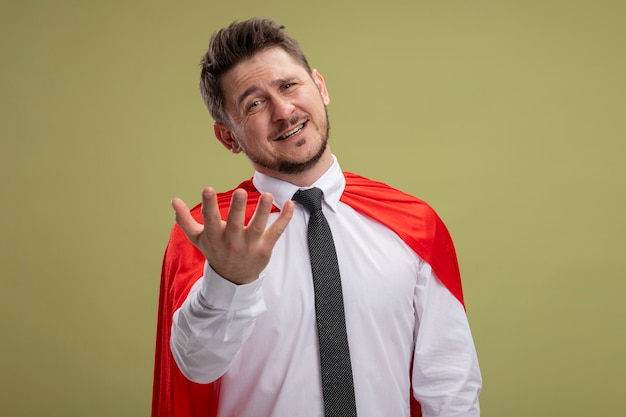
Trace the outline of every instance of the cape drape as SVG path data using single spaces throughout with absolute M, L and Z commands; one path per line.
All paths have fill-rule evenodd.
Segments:
M 188 240 L 180 228 L 175 224 L 164 254 L 161 277 L 156 340 L 154 379 L 152 406 L 152 417 L 216 417 L 219 397 L 219 383 L 197 384 L 185 378 L 177 367 L 169 347 L 173 313 L 182 305 L 192 286 L 203 275 L 204 257 Z M 423 201 L 386 185 L 351 173 L 345 173 L 346 187 L 340 200 L 357 211 L 383 224 L 392 230 L 425 261 L 430 264 L 436 276 L 462 304 L 464 303 L 459 270 L 455 250 L 448 230 L 434 210 Z M 247 180 L 238 186 L 248 191 L 248 202 L 246 210 L 246 224 L 254 213 L 260 194 L 254 187 L 252 180 Z M 218 195 L 218 203 L 222 218 L 226 218 L 233 190 Z M 421 417 L 420 405 L 411 394 L 411 417 Z M 199 204 L 190 211 L 196 221 L 203 222 Z

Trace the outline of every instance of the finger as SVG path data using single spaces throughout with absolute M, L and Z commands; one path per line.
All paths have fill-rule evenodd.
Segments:
M 185 234 L 192 243 L 196 243 L 198 234 L 202 232 L 202 227 L 192 216 L 188 207 L 184 202 L 184 201 L 178 198 L 172 199 L 171 204 L 175 212 L 176 223 L 179 225 Z
M 214 189 L 210 187 L 205 187 L 202 192 L 202 203 L 201 210 L 203 218 L 205 232 L 215 236 L 221 232 L 221 223 L 222 225 L 221 217 L 217 201 L 217 195 Z
M 254 214 L 249 223 L 246 230 L 247 230 L 248 234 L 252 239 L 260 237 L 264 233 L 271 210 L 272 209 L 273 197 L 270 193 L 263 193 L 260 197 Z
M 284 204 L 279 216 L 267 229 L 264 235 L 265 242 L 272 247 L 274 246 L 276 242 L 280 237 L 282 235 L 293 216 L 295 204 L 291 199 Z
M 239 232 L 243 230 L 245 219 L 245 212 L 247 197 L 247 192 L 242 189 L 236 189 L 233 193 L 231 200 L 231 203 L 227 217 L 226 232 Z

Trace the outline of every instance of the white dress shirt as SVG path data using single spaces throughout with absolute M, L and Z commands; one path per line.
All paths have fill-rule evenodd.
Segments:
M 332 231 L 336 246 L 344 296 L 346 322 L 359 417 L 408 417 L 411 380 L 414 396 L 421 404 L 423 417 L 471 417 L 480 415 L 478 397 L 482 383 L 475 349 L 463 306 L 434 275 L 431 267 L 413 252 L 394 232 L 339 201 L 345 186 L 345 180 L 337 160 L 314 185 L 324 191 L 323 210 Z M 195 382 L 206 383 L 219 379 L 219 417 L 280 417 L 284 416 L 323 417 L 323 405 L 312 279 L 307 242 L 308 211 L 297 204 L 293 218 L 275 246 L 270 262 L 256 281 L 245 285 L 235 285 L 219 276 L 205 263 L 204 276 L 194 285 L 182 307 L 174 313 L 171 341 L 172 354 L 184 375 Z M 297 186 L 255 172 L 253 183 L 260 192 L 271 192 L 279 209 L 298 190 Z M 278 214 L 273 212 L 269 221 L 275 220 Z

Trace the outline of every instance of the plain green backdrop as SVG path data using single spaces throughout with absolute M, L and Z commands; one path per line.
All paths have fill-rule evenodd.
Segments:
M 149 416 L 157 303 L 161 257 L 174 217 L 168 201 L 176 195 L 195 205 L 202 187 L 231 188 L 252 174 L 245 157 L 228 153 L 213 137 L 211 120 L 198 95 L 198 64 L 212 32 L 231 22 L 253 16 L 273 17 L 301 42 L 312 65 L 325 76 L 330 93 L 331 144 L 344 169 L 381 180 L 429 201 L 447 223 L 457 246 L 469 316 L 484 376 L 483 417 L 626 416 L 626 323 L 623 305 L 626 274 L 626 154 L 626 8 L 623 1 L 326 1 L 311 2 L 279 1 L 46 1 L 3 1 L 0 7 L 0 167 L 1 173 L 0 416 Z

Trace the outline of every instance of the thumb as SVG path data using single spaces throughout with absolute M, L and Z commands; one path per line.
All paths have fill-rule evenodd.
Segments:
M 196 236 L 202 231 L 202 227 L 192 216 L 188 207 L 183 200 L 177 198 L 171 199 L 171 204 L 175 212 L 175 218 L 176 222 L 181 228 L 191 242 L 195 244 Z

